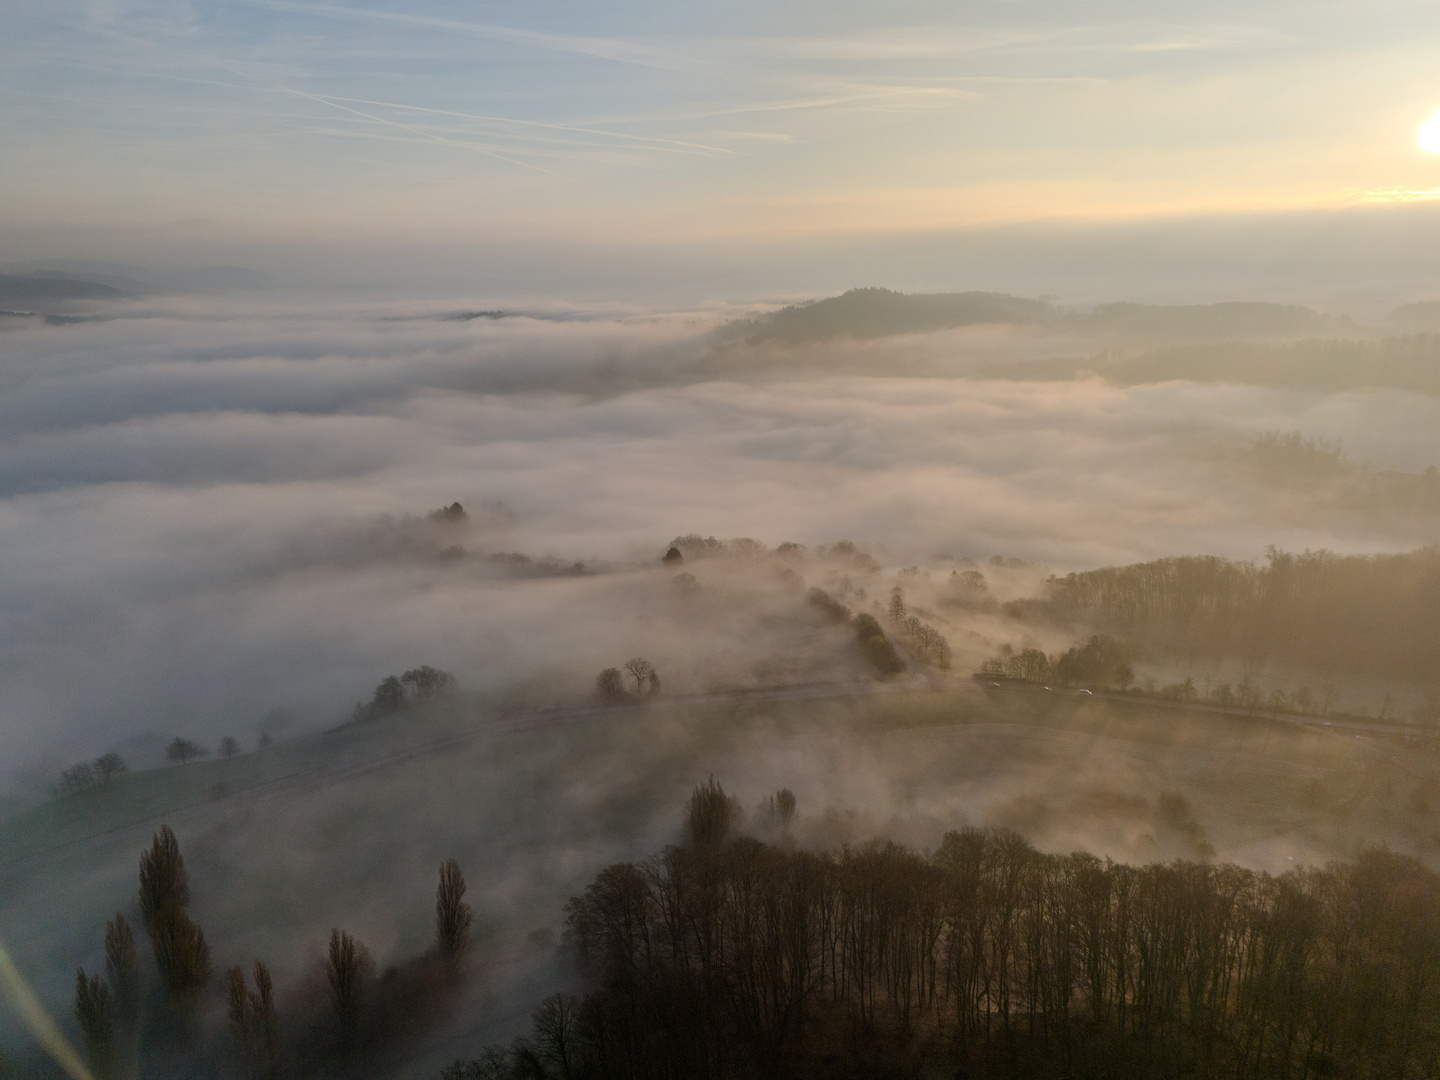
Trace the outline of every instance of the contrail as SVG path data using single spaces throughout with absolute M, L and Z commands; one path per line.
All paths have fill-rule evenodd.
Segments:
M 573 179 L 564 175 L 468 142 L 447 138 L 426 130 L 364 112 L 324 97 L 265 80 L 231 68 L 223 68 L 233 74 L 278 91 L 302 97 L 386 126 L 395 127 L 422 138 L 467 149 L 499 159 L 510 164 L 567 180 Z
M 326 100 L 340 102 L 349 102 L 488 122 L 512 124 L 561 131 L 598 135 L 644 143 L 657 144 L 662 147 L 674 147 L 730 154 L 735 152 L 725 148 L 678 140 L 642 136 L 616 131 L 476 114 L 366 99 L 336 96 Z
M 68 1075 L 77 1080 L 96 1080 L 77 1052 L 65 1038 L 54 1021 L 16 968 L 2 942 L 0 942 L 0 992 L 10 1003 L 36 1040 Z
M 629 41 L 550 33 L 493 24 L 473 23 L 398 12 L 279 0 L 252 0 L 259 6 L 273 10 L 356 20 L 368 20 L 397 23 L 469 34 L 486 38 L 646 67 L 675 71 L 693 71 L 702 63 L 696 58 Z

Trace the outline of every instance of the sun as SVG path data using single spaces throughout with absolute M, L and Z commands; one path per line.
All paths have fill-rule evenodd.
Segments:
M 1440 154 L 1440 112 L 1437 112 L 1420 126 L 1417 136 L 1417 140 L 1421 148 L 1428 153 Z

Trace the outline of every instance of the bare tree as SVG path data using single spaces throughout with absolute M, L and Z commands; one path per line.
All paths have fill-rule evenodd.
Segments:
M 897 586 L 892 592 L 887 612 L 889 618 L 892 622 L 899 623 L 906 619 L 907 609 L 903 597 L 903 591 Z
M 404 706 L 405 698 L 405 689 L 399 678 L 392 675 L 386 677 L 375 689 L 370 708 L 373 715 L 383 715 L 395 712 Z
M 118 753 L 110 752 L 96 759 L 93 766 L 94 772 L 102 782 L 109 783 L 113 776 L 129 771 L 126 762 Z
M 140 981 L 138 959 L 132 929 L 123 914 L 117 913 L 114 919 L 107 922 L 104 937 L 107 978 L 114 1002 L 117 1020 L 122 1027 L 132 1031 L 138 1017 L 140 998 Z
M 365 983 L 373 966 L 365 947 L 347 932 L 333 928 L 329 944 L 326 972 L 339 1029 L 342 1049 L 352 1049 L 357 1040 Z
M 154 836 L 150 850 L 142 854 L 140 865 L 140 904 L 160 972 L 170 990 L 177 994 L 191 994 L 203 988 L 210 974 L 210 953 L 202 931 L 190 919 L 186 910 L 189 902 L 188 877 L 175 835 L 167 824 Z
M 720 844 L 727 838 L 732 823 L 733 809 L 729 798 L 712 776 L 706 783 L 697 786 L 692 793 L 686 816 L 686 832 L 691 843 L 698 847 L 707 847 Z
M 636 686 L 635 691 L 638 696 L 645 691 L 655 673 L 653 665 L 648 661 L 642 658 L 636 657 L 628 661 L 625 665 L 625 670 L 635 681 Z
M 272 979 L 266 966 L 258 959 L 253 964 L 252 976 L 256 989 L 249 996 L 249 1010 L 258 1044 L 258 1054 L 261 1065 L 260 1073 L 267 1080 L 272 1080 L 278 1074 L 279 1066 Z
M 76 984 L 75 1015 L 81 1029 L 89 1059 L 96 1076 L 106 1080 L 113 1075 L 116 1053 L 114 1013 L 108 986 L 97 976 L 88 976 L 83 969 L 77 969 Z
M 416 698 L 420 700 L 443 696 L 453 693 L 457 685 L 455 677 L 449 673 L 427 665 L 404 672 L 400 677 L 401 683 L 409 687 Z
M 601 699 L 610 702 L 617 702 L 623 700 L 626 696 L 622 674 L 619 669 L 612 667 L 603 670 L 597 677 L 596 684 L 598 694 Z
M 463 902 L 466 885 L 457 862 L 452 857 L 440 866 L 436 900 L 437 949 L 442 958 L 452 965 L 456 964 L 468 949 L 472 914 L 470 906 Z
M 228 760 L 240 753 L 240 746 L 237 740 L 233 736 L 227 735 L 220 742 L 218 751 L 221 757 Z
M 177 736 L 167 748 L 166 753 L 167 760 L 183 765 L 191 759 L 205 755 L 207 751 L 193 742 Z
M 533 1016 L 535 1039 L 542 1061 L 554 1068 L 562 1080 L 572 1080 L 577 1074 L 577 1023 L 580 1003 L 573 995 L 555 994 L 543 1001 Z
M 788 827 L 793 820 L 797 804 L 795 794 L 788 788 L 782 788 L 774 796 L 776 810 L 783 827 Z
M 250 1039 L 251 1017 L 249 996 L 243 971 L 238 965 L 227 970 L 226 975 L 227 997 L 227 1016 L 232 1028 L 232 1033 L 241 1047 L 242 1053 L 248 1060 L 250 1054 Z

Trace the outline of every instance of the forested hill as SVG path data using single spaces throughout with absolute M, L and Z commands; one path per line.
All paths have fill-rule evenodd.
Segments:
M 795 344 L 844 337 L 867 339 L 937 331 L 972 325 L 1003 323 L 1031 325 L 1053 321 L 1060 313 L 1048 302 L 995 293 L 979 292 L 909 295 L 880 288 L 858 288 L 834 297 L 806 304 L 788 306 L 758 319 L 737 325 L 749 342 L 772 341 Z
M 724 834 L 723 790 L 697 790 L 690 817 L 714 803 L 709 832 L 642 863 L 611 865 L 569 907 L 568 939 L 589 986 L 583 999 L 557 994 L 536 1011 L 533 1037 L 448 1068 L 441 1080 L 523 1076 L 605 1080 L 868 1077 L 1151 1078 L 1431 1077 L 1440 1049 L 1440 921 L 1440 879 L 1413 860 L 1376 850 L 1353 862 L 1274 877 L 1240 868 L 1179 862 L 1134 868 L 1083 854 L 1043 854 L 1012 833 L 952 831 L 929 856 L 888 842 L 816 853 Z
M 1209 556 L 1177 557 L 1050 578 L 1041 599 L 1013 602 L 1007 609 L 1017 616 L 1084 624 L 1130 638 L 1143 638 L 1151 647 L 1185 656 L 1232 656 L 1260 662 L 1274 660 L 1323 668 L 1339 674 L 1383 675 L 1433 682 L 1440 674 L 1440 547 L 1430 547 L 1404 554 L 1342 556 L 1323 551 L 1294 554 L 1273 550 L 1264 565 Z
M 768 315 L 732 325 L 732 330 L 749 342 L 809 343 L 842 338 L 867 339 L 926 333 L 983 324 L 1048 325 L 1067 332 L 1152 341 L 1206 341 L 1291 337 L 1328 332 L 1334 324 L 1330 318 L 1301 306 L 1248 302 L 1164 306 L 1133 303 L 1103 304 L 1088 312 L 1070 311 L 1043 300 L 989 292 L 906 294 L 881 288 L 856 288 L 836 297 L 786 307 Z
M 0 305 L 62 300 L 117 300 L 127 295 L 119 289 L 102 283 L 65 276 L 48 276 L 40 274 L 24 275 L 12 275 L 0 274 Z
M 1378 338 L 1317 338 L 1288 343 L 1245 341 L 1183 345 L 1152 349 L 1130 355 L 1112 354 L 1076 359 L 1067 358 L 1027 364 L 995 366 L 990 373 L 1001 377 L 1049 380 L 1072 378 L 1087 372 L 1121 386 L 1177 380 L 1282 386 L 1335 392 L 1371 388 L 1392 388 L 1440 396 L 1440 334 L 1426 333 Z

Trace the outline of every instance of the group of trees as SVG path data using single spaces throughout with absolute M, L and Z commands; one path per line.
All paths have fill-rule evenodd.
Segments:
M 932 627 L 924 623 L 915 615 L 908 612 L 901 591 L 897 588 L 892 593 L 890 604 L 887 612 L 892 623 L 904 638 L 911 649 L 922 662 L 943 670 L 948 670 L 951 665 L 952 651 L 947 639 Z
M 231 1028 L 231 1049 L 249 1076 L 269 1080 L 279 1077 L 289 1057 L 290 1071 L 303 1073 L 323 1066 L 327 1056 L 347 1053 L 387 1031 L 387 1016 L 415 1012 L 415 1001 L 456 980 L 469 945 L 472 913 L 464 899 L 466 884 L 457 863 L 452 858 L 441 865 L 436 896 L 434 948 L 406 970 L 392 969 L 378 980 L 369 953 L 351 933 L 332 929 L 325 965 L 329 1020 L 318 1018 L 304 996 L 294 996 L 288 1056 L 272 978 L 267 966 L 257 958 L 250 969 L 251 984 L 239 965 L 224 973 L 225 1012 Z M 211 949 L 201 928 L 189 917 L 189 878 L 175 833 L 163 825 L 140 860 L 138 908 L 152 947 L 156 987 L 148 995 L 129 922 L 121 912 L 105 926 L 105 977 L 77 969 L 75 1013 L 94 1076 L 106 1080 L 137 1075 L 145 1050 L 190 1041 L 202 1015 L 213 972 Z
M 452 674 L 427 665 L 418 668 L 409 670 L 398 676 L 391 675 L 382 680 L 375 689 L 370 702 L 355 704 L 352 720 L 357 721 L 379 719 L 396 713 L 415 703 L 436 699 L 453 694 L 459 685 Z
M 1132 651 L 1128 645 L 1106 635 L 1092 635 L 1088 640 L 1053 657 L 1037 648 L 1026 648 L 1017 652 L 1008 646 L 1002 648 L 1001 654 L 982 662 L 981 674 L 1035 683 L 1085 687 L 1095 689 L 1127 689 L 1135 678 L 1130 662 Z
M 118 753 L 110 752 L 99 757 L 92 762 L 80 762 L 63 771 L 55 785 L 54 790 L 57 795 L 79 791 L 97 784 L 108 783 L 117 775 L 128 772 L 128 765 Z
M 109 782 L 116 776 L 129 771 L 127 763 L 118 753 L 110 752 L 91 762 L 81 762 L 64 770 L 54 788 L 55 795 L 64 795 Z M 166 760 L 182 766 L 192 760 L 208 755 L 209 750 L 192 740 L 177 736 L 165 747 Z M 233 736 L 225 735 L 218 745 L 218 755 L 227 760 L 241 753 L 241 746 Z M 271 736 L 266 733 L 261 735 L 259 744 L 262 748 L 271 744 Z
M 1184 379 L 1196 381 L 1296 387 L 1332 391 L 1389 387 L 1440 396 L 1440 334 L 1390 335 L 1378 339 L 1317 337 L 1286 344 L 1235 341 L 1233 328 L 1224 343 L 1183 345 L 1144 351 L 1137 354 L 1114 353 L 1025 364 L 1026 377 L 1040 379 L 1072 378 L 1083 372 L 1096 373 L 1114 384 L 1129 385 Z M 997 366 L 991 370 L 1014 377 L 1014 365 Z
M 1267 689 L 1248 676 L 1235 683 L 1224 681 L 1197 686 L 1193 676 L 1161 687 L 1148 679 L 1137 685 L 1130 663 L 1132 647 L 1103 635 L 1097 635 L 1059 655 L 1051 657 L 1034 647 L 1016 651 L 1007 645 L 1000 654 L 981 663 L 980 678 L 1002 678 L 1033 683 L 1117 690 L 1135 695 L 1184 704 L 1208 705 L 1228 710 L 1279 715 L 1328 716 L 1370 719 L 1369 709 L 1362 708 L 1358 714 L 1335 710 L 1336 688 L 1328 683 L 1317 693 L 1306 685 L 1289 692 L 1279 688 Z M 1424 702 L 1410 711 L 1411 719 L 1432 720 L 1440 717 L 1440 699 L 1432 692 Z M 1399 719 L 1395 699 L 1387 693 L 1375 719 L 1383 721 Z
M 1440 638 L 1440 546 L 1403 554 L 1342 556 L 1326 552 L 1287 553 L 1271 547 L 1265 565 L 1208 556 L 1181 557 L 1049 578 L 1042 598 L 1006 604 L 1007 613 L 1023 618 L 1040 618 L 1065 624 L 1084 623 L 1103 631 L 1145 642 L 1160 653 L 1181 657 L 1233 657 L 1258 663 L 1280 661 L 1343 674 L 1398 677 L 1433 683 Z
M 1371 1078 L 1433 1075 L 1440 1057 L 1440 878 L 1410 858 L 1374 850 L 1349 863 L 1273 876 L 1230 865 L 1121 865 L 1086 854 L 1044 855 L 1016 834 L 969 829 L 951 833 L 929 856 L 886 841 L 824 853 L 795 850 L 728 834 L 716 817 L 725 795 L 716 788 L 696 792 L 687 842 L 639 863 L 613 864 L 569 905 L 567 939 L 586 982 L 583 997 L 553 997 L 537 1012 L 532 1037 L 445 1071 L 446 1079 L 548 1077 L 564 1080 L 915 1075 L 1103 1078 Z
M 833 598 L 830 594 L 819 588 L 811 588 L 807 594 L 807 601 L 828 622 L 843 624 L 849 623 L 853 627 L 857 643 L 866 659 L 881 675 L 893 675 L 906 671 L 905 663 L 877 620 L 870 614 L 862 612 L 852 616 L 849 608 Z
M 602 670 L 596 678 L 596 692 L 601 701 L 608 704 L 618 704 L 637 701 L 659 695 L 661 687 L 661 679 L 653 664 L 643 658 L 635 657 L 626 663 L 623 670 L 612 667 Z M 633 682 L 634 688 L 633 692 L 627 688 L 626 676 Z
M 674 538 L 662 558 L 662 563 L 668 566 L 679 566 L 688 560 L 730 556 L 754 558 L 772 554 L 783 559 L 791 560 L 812 555 L 816 558 L 837 561 L 863 572 L 874 572 L 880 569 L 879 561 L 849 540 L 841 540 L 829 545 L 818 545 L 813 550 L 800 543 L 785 542 L 772 549 L 762 541 L 746 537 L 725 540 L 693 533 Z

